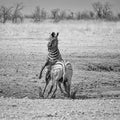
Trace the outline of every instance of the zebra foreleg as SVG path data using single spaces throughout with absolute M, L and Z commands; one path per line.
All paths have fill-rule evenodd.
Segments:
M 45 86 L 42 94 L 44 98 L 44 94 L 48 85 L 50 81 L 50 73 L 47 71 L 45 78 L 46 84 Z

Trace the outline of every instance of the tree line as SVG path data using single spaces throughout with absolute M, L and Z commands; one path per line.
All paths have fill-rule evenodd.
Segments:
M 91 11 L 76 12 L 70 11 L 62 10 L 58 8 L 56 9 L 52 9 L 49 14 L 43 7 L 42 9 L 38 6 L 36 6 L 33 12 L 29 15 L 23 15 L 22 12 L 24 8 L 24 5 L 21 3 L 16 4 L 16 6 L 12 7 L 10 7 L 0 6 L 0 22 L 2 23 L 6 23 L 7 21 L 11 21 L 13 23 L 21 23 L 25 20 L 23 19 L 30 19 L 34 22 L 39 22 L 43 21 L 47 19 L 51 19 L 55 22 L 58 22 L 62 20 L 72 20 L 91 19 L 96 19 L 113 20 L 120 20 L 120 13 L 119 13 L 115 16 L 113 13 L 112 9 L 112 5 L 108 2 L 103 3 L 99 2 L 96 2 L 92 3 L 92 5 L 93 10 Z

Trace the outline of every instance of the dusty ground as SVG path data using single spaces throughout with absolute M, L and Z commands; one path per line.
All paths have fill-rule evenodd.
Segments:
M 120 118 L 120 100 L 101 100 L 97 99 L 97 100 L 92 99 L 86 100 L 68 100 L 56 99 L 58 100 L 49 99 L 33 100 L 25 98 L 21 99 L 9 99 L 4 98 L 0 99 L 0 120 L 42 120 L 119 120 Z
M 80 118 L 85 120 L 88 119 L 104 119 L 119 120 L 120 116 L 120 106 L 119 102 L 120 94 L 120 34 L 120 23 L 116 22 L 84 21 L 76 22 L 70 21 L 72 22 L 50 23 L 43 23 L 39 24 L 27 23 L 15 25 L 13 24 L 0 24 L 0 96 L 2 96 L 0 99 L 0 107 L 2 112 L 0 112 L 0 119 L 42 119 L 78 119 Z M 68 60 L 72 63 L 74 72 L 73 76 L 72 83 L 71 91 L 77 90 L 76 98 L 81 100 L 66 100 L 63 95 L 60 94 L 59 89 L 55 97 L 59 99 L 52 100 L 48 100 L 38 99 L 40 90 L 45 85 L 44 78 L 44 74 L 41 80 L 38 79 L 39 72 L 42 65 L 45 61 L 47 53 L 47 46 L 46 48 L 48 34 L 53 31 L 60 32 L 59 41 L 59 47 L 62 55 L 65 60 Z M 60 108 L 57 108 L 59 104 L 60 104 Z M 59 111 L 55 112 L 55 109 Z M 41 106 L 45 105 L 45 107 Z

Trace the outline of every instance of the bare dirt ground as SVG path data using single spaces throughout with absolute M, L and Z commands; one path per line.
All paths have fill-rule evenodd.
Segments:
M 100 120 L 104 119 L 105 120 L 120 120 L 120 106 L 119 102 L 120 94 L 120 22 L 111 22 L 89 21 L 82 21 L 78 22 L 76 21 L 72 21 L 68 22 L 64 21 L 59 23 L 51 23 L 47 22 L 38 24 L 31 23 L 17 24 L 19 25 L 11 24 L 0 24 L 0 97 L 0 120 L 5 119 L 9 120 L 18 119 L 31 119 L 35 120 L 40 119 L 65 119 Z M 73 76 L 72 81 L 71 91 L 77 90 L 76 97 L 75 95 L 76 100 L 68 100 L 61 94 L 59 89 L 56 95 L 56 99 L 39 99 L 39 94 L 43 88 L 45 84 L 44 77 L 40 80 L 38 78 L 39 72 L 42 65 L 45 61 L 47 53 L 47 40 L 48 34 L 53 31 L 60 32 L 59 41 L 59 47 L 62 55 L 65 60 L 68 60 L 72 63 L 74 72 Z
M 25 98 L 21 99 L 9 99 L 4 98 L 0 99 L 0 120 L 119 120 L 120 118 L 120 100 L 100 100 L 98 99 L 94 100 L 95 99 L 88 100 L 90 99 L 84 100 L 71 100 L 53 99 L 41 99 L 33 100 Z

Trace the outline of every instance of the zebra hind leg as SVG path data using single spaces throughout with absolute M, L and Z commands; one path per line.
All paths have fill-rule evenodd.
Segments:
M 70 96 L 70 85 L 67 79 L 63 82 L 64 88 L 69 98 Z
M 53 86 L 52 84 L 48 93 L 47 97 L 47 99 L 52 91 L 53 87 Z
M 61 93 L 65 94 L 61 86 L 61 83 L 59 81 L 58 85 L 61 92 Z
M 53 79 L 52 84 L 47 96 L 48 98 L 50 96 L 50 98 L 53 98 L 55 95 L 56 90 L 57 92 L 57 81 L 54 81 Z M 49 95 L 51 94 L 51 96 Z
M 55 88 L 51 97 L 52 98 L 56 97 L 55 96 L 55 94 L 57 90 L 57 83 L 56 81 L 54 85 L 55 87 Z
M 65 97 L 66 94 L 63 89 L 61 85 L 63 82 L 63 78 L 61 78 L 58 83 L 59 88 L 62 94 L 63 93 Z

